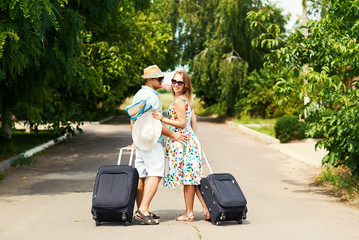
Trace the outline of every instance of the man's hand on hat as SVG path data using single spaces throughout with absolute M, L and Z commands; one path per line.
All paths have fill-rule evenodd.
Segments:
M 161 121 L 162 123 L 164 119 L 164 116 L 160 113 L 155 110 L 152 114 L 153 118 L 154 118 Z
M 186 144 L 184 143 L 188 142 L 188 137 L 189 136 L 185 135 L 184 131 L 177 131 L 179 132 L 174 132 L 173 135 L 172 139 L 175 141 L 177 141 L 183 144 Z

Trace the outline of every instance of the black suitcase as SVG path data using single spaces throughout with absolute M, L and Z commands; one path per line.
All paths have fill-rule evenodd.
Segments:
M 200 191 L 203 197 L 209 211 L 212 223 L 217 225 L 221 225 L 223 221 L 229 221 L 234 220 L 238 223 L 241 224 L 246 217 L 247 209 L 247 202 L 245 197 L 235 178 L 231 174 L 227 173 L 219 174 L 213 174 L 213 173 L 205 156 L 203 151 L 202 151 L 204 159 L 205 159 L 208 166 L 211 174 L 206 177 L 201 179 Z
M 132 222 L 134 205 L 139 177 L 137 170 L 131 166 L 132 163 L 133 151 L 131 151 L 129 166 L 125 165 L 120 165 L 122 151 L 129 148 L 121 148 L 118 161 L 118 165 L 108 165 L 102 166 L 98 169 L 94 186 L 91 211 L 93 218 L 96 222 L 96 226 L 99 226 L 103 222 L 124 222 L 127 227 Z

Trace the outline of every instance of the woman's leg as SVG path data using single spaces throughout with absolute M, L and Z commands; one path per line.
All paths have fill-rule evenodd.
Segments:
M 210 219 L 210 215 L 208 209 L 206 205 L 199 189 L 198 185 L 196 185 L 195 188 L 196 194 L 202 206 L 203 211 L 205 220 L 209 220 Z
M 192 216 L 194 215 L 193 210 L 194 202 L 195 190 L 195 186 L 193 185 L 184 185 L 184 196 L 186 208 L 186 213 L 188 217 Z
M 194 202 L 195 190 L 195 186 L 191 185 L 185 185 L 183 186 L 184 190 L 184 197 L 186 209 L 186 212 L 175 219 L 178 221 L 194 221 L 194 215 L 193 210 Z

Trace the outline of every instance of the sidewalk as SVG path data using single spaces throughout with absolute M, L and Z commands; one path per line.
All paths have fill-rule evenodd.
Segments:
M 261 133 L 246 127 L 243 125 L 234 123 L 233 121 L 227 121 L 226 124 L 236 128 L 240 131 L 247 134 L 254 136 L 254 137 L 266 142 L 273 148 L 283 154 L 292 158 L 296 160 L 315 167 L 320 167 L 322 158 L 327 154 L 327 151 L 323 149 L 319 149 L 315 150 L 315 144 L 319 141 L 315 139 L 308 139 L 298 140 L 288 143 L 280 143 L 279 140 L 267 135 Z

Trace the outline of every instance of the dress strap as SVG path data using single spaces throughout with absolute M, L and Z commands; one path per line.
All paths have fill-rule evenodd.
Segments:
M 191 108 L 188 102 L 185 98 L 181 97 L 181 99 L 185 102 L 186 106 L 186 111 L 189 111 L 187 110 L 191 111 Z
M 182 100 L 187 104 L 188 104 L 187 100 L 185 98 L 181 97 Z

